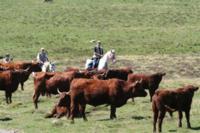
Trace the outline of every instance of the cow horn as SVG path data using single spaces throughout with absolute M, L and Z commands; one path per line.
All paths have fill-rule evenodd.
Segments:
M 62 94 L 62 91 L 61 93 L 57 87 L 57 90 L 58 94 Z
M 70 91 L 69 91 L 65 93 L 67 94 L 65 95 L 70 95 Z

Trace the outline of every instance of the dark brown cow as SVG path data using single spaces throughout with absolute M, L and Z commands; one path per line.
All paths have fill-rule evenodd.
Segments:
M 38 62 L 30 62 L 19 61 L 15 62 L 5 63 L 0 63 L 0 67 L 5 68 L 10 70 L 21 69 L 26 69 L 30 67 L 31 68 L 33 72 L 37 72 L 41 71 L 41 68 Z
M 4 71 L 0 72 L 0 90 L 4 90 L 5 91 L 6 101 L 8 103 L 12 103 L 12 93 L 16 91 L 20 82 L 23 81 L 27 80 L 30 74 L 30 72 L 26 70 L 20 70 L 16 71 L 10 70 L 6 70 L 8 71 Z
M 58 94 L 57 89 L 59 88 L 60 91 L 65 91 L 65 92 L 69 90 L 70 85 L 71 81 L 75 78 L 89 78 L 91 77 L 90 74 L 86 73 L 82 72 L 84 73 L 73 71 L 69 71 L 71 72 L 60 72 L 49 74 L 44 74 L 41 76 L 40 74 L 39 78 L 37 75 L 34 79 L 34 92 L 33 99 L 35 106 L 36 110 L 38 108 L 37 103 L 38 99 L 41 93 L 42 95 L 46 94 L 50 95 L 51 94 Z
M 141 89 L 141 83 L 137 81 L 136 83 L 129 83 L 125 81 L 117 79 L 102 80 L 84 79 L 74 79 L 71 84 L 70 89 L 70 91 L 66 94 L 70 95 L 70 101 L 71 99 L 70 107 L 70 111 L 72 122 L 73 123 L 74 122 L 75 108 L 76 108 L 80 105 L 81 106 L 80 111 L 82 115 L 84 120 L 87 120 L 85 114 L 85 110 L 86 104 L 91 104 L 89 105 L 97 106 L 102 104 L 106 104 L 111 105 L 111 112 L 110 117 L 111 119 L 116 118 L 116 113 L 115 115 L 116 109 L 117 107 L 121 107 L 122 105 L 126 104 L 127 100 L 132 97 L 144 96 L 148 95 L 147 94 L 142 87 Z
M 172 90 L 173 89 L 167 90 L 166 89 L 158 90 L 156 91 L 153 97 L 152 105 L 153 111 L 153 116 L 154 120 L 153 125 L 153 131 L 156 132 L 156 123 L 158 119 L 158 127 L 159 132 L 161 132 L 163 119 L 165 115 L 166 111 L 170 111 L 170 112 L 174 111 L 178 111 L 179 117 L 179 122 L 178 126 L 181 127 L 182 127 L 182 121 L 181 123 L 182 117 L 182 111 L 186 112 L 185 113 L 186 118 L 187 122 L 187 127 L 190 128 L 191 128 L 190 119 L 190 112 L 192 100 L 194 93 L 194 92 L 198 90 L 198 87 L 195 87 L 191 85 L 187 85 L 189 86 L 185 86 L 185 87 Z
M 16 62 L 4 63 L 0 63 L 0 68 L 6 70 L 15 70 L 22 69 L 24 70 L 29 68 L 32 72 L 37 72 L 41 71 L 41 67 L 40 67 L 39 63 L 35 62 L 28 62 L 18 61 Z M 21 86 L 21 90 L 24 90 L 24 82 L 27 80 L 23 80 L 20 82 Z
M 127 81 L 129 73 L 130 74 L 134 72 L 130 69 L 132 68 L 122 68 L 120 69 L 109 69 L 103 74 L 101 79 L 108 79 L 115 78 Z
M 159 85 L 160 81 L 161 83 L 162 77 L 166 74 L 164 73 L 156 73 L 154 74 L 149 75 L 141 74 L 129 74 L 128 77 L 128 82 L 134 82 L 141 79 L 143 80 L 143 85 L 144 89 L 148 89 L 149 91 L 150 97 L 150 101 L 152 101 L 152 97 L 155 92 L 158 89 Z

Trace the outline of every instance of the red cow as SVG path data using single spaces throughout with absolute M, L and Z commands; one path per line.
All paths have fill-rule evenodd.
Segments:
M 91 104 L 89 105 L 97 106 L 102 104 L 106 104 L 111 105 L 111 112 L 110 117 L 111 119 L 116 118 L 116 113 L 115 115 L 116 109 L 117 107 L 121 107 L 122 105 L 126 104 L 127 100 L 132 97 L 144 96 L 148 95 L 147 94 L 141 86 L 141 82 L 129 83 L 125 81 L 117 79 L 103 80 L 83 79 L 74 79 L 71 84 L 70 89 L 70 91 L 66 94 L 70 95 L 70 101 L 71 99 L 70 107 L 70 111 L 72 122 L 73 123 L 74 122 L 75 108 L 77 108 L 80 104 L 80 111 L 82 115 L 84 120 L 87 120 L 85 114 L 85 110 L 86 104 Z
M 195 87 L 191 85 L 187 85 L 189 86 L 185 86 L 185 87 L 172 90 L 173 89 L 167 90 L 166 89 L 158 90 L 156 91 L 153 97 L 152 105 L 153 111 L 153 116 L 154 120 L 153 125 L 153 131 L 156 132 L 156 123 L 158 119 L 158 127 L 159 132 L 161 132 L 163 119 L 165 115 L 166 111 L 171 111 L 169 112 L 178 111 L 179 117 L 179 122 L 178 126 L 181 127 L 182 127 L 182 121 L 181 123 L 182 117 L 182 111 L 186 112 L 185 113 L 186 118 L 187 122 L 187 127 L 190 128 L 191 128 L 190 121 L 190 112 L 192 100 L 194 93 L 194 92 L 198 90 L 198 87 Z
M 46 115 L 45 118 L 49 118 L 54 117 L 59 118 L 63 116 L 67 116 L 69 119 L 70 115 L 70 96 L 68 95 L 64 92 L 59 92 L 58 90 L 59 96 L 59 98 L 58 102 L 53 108 L 51 112 L 51 113 Z M 78 107 L 75 112 L 76 112 L 77 115 L 78 113 L 77 117 L 81 115 L 80 114 Z
M 0 63 L 0 65 L 1 69 L 6 70 L 15 70 L 22 69 L 24 70 L 29 68 L 32 72 L 37 72 L 41 71 L 41 67 L 40 67 L 39 63 L 35 62 L 28 62 L 19 61 L 15 62 L 5 63 Z M 23 85 L 24 87 L 24 82 L 27 80 L 23 81 L 23 80 L 20 82 L 21 86 L 21 90 L 24 90 Z
M 54 106 L 51 112 L 51 113 L 46 115 L 45 118 L 49 118 L 54 117 L 59 118 L 65 115 L 68 117 L 70 116 L 70 99 L 69 95 L 66 94 L 66 93 L 62 93 L 61 92 L 60 97 L 57 104 Z
M 141 74 L 129 74 L 128 77 L 128 82 L 134 82 L 141 79 L 143 80 L 143 85 L 144 89 L 148 89 L 149 91 L 150 97 L 150 101 L 152 101 L 152 97 L 156 90 L 157 89 L 158 89 L 160 81 L 161 83 L 162 77 L 166 74 L 164 73 L 156 73 L 154 74 L 149 75 Z
M 8 103 L 12 103 L 12 93 L 16 91 L 20 82 L 28 79 L 28 78 L 30 74 L 27 70 L 17 70 L 19 71 L 7 70 L 9 71 L 4 71 L 0 72 L 0 90 L 4 90 L 5 91 L 6 101 Z
M 51 74 L 50 75 L 46 73 L 41 76 L 36 76 L 34 79 L 34 92 L 33 99 L 35 106 L 36 110 L 38 108 L 37 103 L 38 99 L 41 93 L 42 95 L 46 94 L 50 95 L 51 94 L 58 94 L 57 90 L 59 87 L 60 91 L 68 91 L 70 86 L 71 81 L 75 78 L 89 78 L 91 77 L 90 74 L 86 73 L 84 73 L 73 71 L 69 71 L 71 72 L 59 72 Z
M 33 101 L 36 109 L 37 108 L 38 108 L 37 104 L 39 96 L 40 96 L 40 94 L 44 96 L 46 94 L 47 94 L 45 90 L 46 86 L 46 80 L 50 79 L 52 77 L 57 73 L 53 72 L 35 72 L 33 78 L 34 76 L 34 88 Z
M 18 61 L 16 62 L 4 63 L 0 63 L 0 67 L 12 70 L 19 69 L 26 69 L 30 67 L 32 70 L 32 71 L 37 72 L 41 71 L 41 68 L 38 62 L 30 62 Z

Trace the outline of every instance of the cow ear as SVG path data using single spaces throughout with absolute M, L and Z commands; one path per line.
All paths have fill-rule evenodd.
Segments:
M 199 88 L 200 87 L 194 87 L 194 91 L 197 91 Z
M 162 72 L 161 75 L 164 76 L 167 74 L 164 72 Z

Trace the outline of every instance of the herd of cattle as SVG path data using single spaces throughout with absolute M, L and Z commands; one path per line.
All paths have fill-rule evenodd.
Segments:
M 74 122 L 74 117 L 83 117 L 84 120 L 87 120 L 85 113 L 86 104 L 94 106 L 102 105 L 103 104 L 110 105 L 110 118 L 112 119 L 116 118 L 116 108 L 126 104 L 127 100 L 131 98 L 138 97 L 145 97 L 147 94 L 145 90 L 148 89 L 150 96 L 150 101 L 152 101 L 153 119 L 153 131 L 156 132 L 156 124 L 158 119 L 158 129 L 160 133 L 161 131 L 162 122 L 166 112 L 169 112 L 171 115 L 173 111 L 178 111 L 179 117 L 179 127 L 183 126 L 181 122 L 182 118 L 182 111 L 184 111 L 186 115 L 187 125 L 188 128 L 191 128 L 190 121 L 190 110 L 193 96 L 195 91 L 199 88 L 191 85 L 176 89 L 158 89 L 160 83 L 162 79 L 162 77 L 166 74 L 161 72 L 149 75 L 143 74 L 134 74 L 130 68 L 115 69 L 111 69 L 99 71 L 89 71 L 85 70 L 81 71 L 75 68 L 69 68 L 62 72 L 41 72 L 40 64 L 36 62 L 20 62 L 4 63 L 0 63 L 0 89 L 5 91 L 6 100 L 7 104 L 12 102 L 12 93 L 16 91 L 20 83 L 22 91 L 24 83 L 29 77 L 32 72 L 34 80 L 34 87 L 33 102 L 36 109 L 38 108 L 38 100 L 40 95 L 44 96 L 45 95 L 50 97 L 52 93 L 53 94 L 59 94 L 59 99 L 57 103 L 54 107 L 50 114 L 46 115 L 46 118 L 55 117 L 59 118 L 64 115 L 71 118 L 72 122 Z

